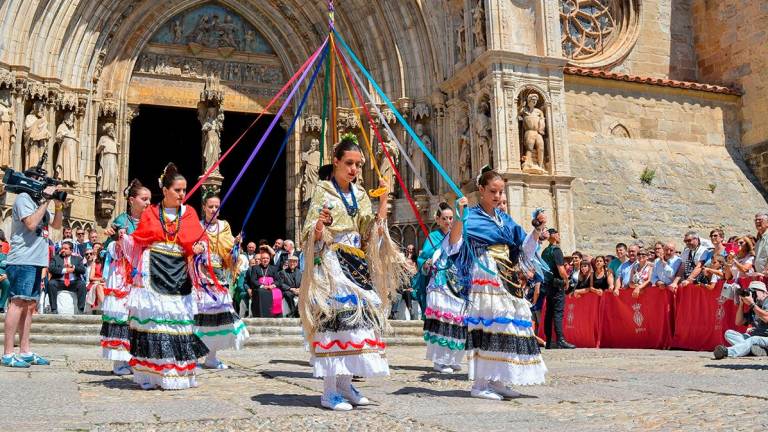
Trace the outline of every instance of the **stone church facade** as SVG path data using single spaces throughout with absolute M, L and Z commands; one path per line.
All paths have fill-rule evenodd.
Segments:
M 473 194 L 475 176 L 483 165 L 490 164 L 506 177 L 510 213 L 525 226 L 534 208 L 543 206 L 563 235 L 565 250 L 610 251 L 615 241 L 677 239 L 690 228 L 704 232 L 723 225 L 729 235 L 751 231 L 751 214 L 766 207 L 764 193 L 768 178 L 768 99 L 768 35 L 768 6 L 758 0 L 336 0 L 336 27 L 465 193 Z M 206 167 L 219 152 L 221 127 L 228 112 L 258 114 L 328 34 L 326 1 L 273 0 L 167 0 L 65 1 L 10 0 L 0 3 L 0 163 L 17 169 L 35 163 L 43 149 L 48 151 L 47 169 L 64 179 L 72 200 L 65 216 L 74 227 L 103 227 L 126 206 L 121 192 L 128 182 L 132 124 L 144 105 L 197 109 L 202 139 L 178 151 L 200 151 Z M 312 144 L 322 133 L 322 91 L 314 90 L 289 144 L 283 174 L 286 178 L 286 236 L 293 236 L 301 222 L 308 166 L 319 160 Z M 455 198 L 432 169 L 425 170 L 423 184 L 399 161 L 425 221 L 440 200 Z M 417 223 L 402 193 L 395 189 L 390 218 L 393 234 L 404 242 L 419 238 Z M 337 133 L 360 133 L 350 103 L 341 90 L 336 109 Z M 408 152 L 414 145 L 381 100 L 382 116 Z M 13 194 L 4 193 L 0 210 L 4 227 L 8 228 Z M 363 180 L 371 188 L 374 175 L 368 167 Z M 223 179 L 215 174 L 207 186 L 215 189 Z M 291 120 L 290 108 L 280 121 L 284 128 Z

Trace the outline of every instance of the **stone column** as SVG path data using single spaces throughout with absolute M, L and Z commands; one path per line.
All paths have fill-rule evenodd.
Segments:
M 555 209 L 554 220 L 550 222 L 550 225 L 557 226 L 558 230 L 561 234 L 561 246 L 565 252 L 571 250 L 575 247 L 575 237 L 573 220 L 572 193 L 570 189 L 570 184 L 564 184 L 559 182 L 553 185 L 553 194 Z

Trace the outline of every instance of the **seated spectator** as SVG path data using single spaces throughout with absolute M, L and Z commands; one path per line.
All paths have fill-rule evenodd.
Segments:
M 300 253 L 295 249 L 295 245 L 293 241 L 289 239 L 286 240 L 282 241 L 282 248 L 280 253 L 280 257 L 276 265 L 277 265 L 278 269 L 283 269 L 287 267 L 289 257 L 295 256 L 301 261 Z
M 271 259 L 275 256 L 276 252 L 272 247 L 268 245 L 268 243 L 266 239 L 261 239 L 258 243 L 258 250 L 259 256 L 262 252 L 266 252 L 269 253 Z M 259 258 L 259 262 L 260 260 L 260 256 Z
M 734 330 L 727 330 L 724 337 L 731 346 L 727 348 L 721 344 L 714 349 L 714 357 L 719 360 L 728 357 L 740 357 L 750 354 L 764 356 L 768 347 L 768 291 L 765 284 L 759 281 L 752 281 L 749 285 L 748 292 L 740 292 L 739 296 L 740 302 L 737 312 L 735 324 L 739 326 L 746 325 L 751 325 L 747 333 L 742 334 Z
M 638 245 L 631 245 L 627 251 L 627 258 L 617 269 L 615 285 L 615 289 L 626 289 L 630 288 L 632 269 L 636 262 L 639 249 Z M 619 249 L 617 248 L 617 254 Z
M 739 248 L 738 252 L 731 251 L 726 258 L 726 265 L 724 269 L 724 277 L 730 281 L 737 282 L 740 278 L 752 273 L 754 258 L 754 244 L 750 238 L 746 237 L 741 237 L 736 242 Z
M 658 287 L 664 287 L 673 283 L 681 264 L 681 259 L 677 256 L 675 244 L 671 242 L 669 242 L 661 248 L 657 255 L 659 256 L 655 261 L 651 278 L 651 284 Z
M 605 256 L 597 255 L 593 261 L 593 272 L 590 287 L 590 291 L 601 296 L 605 290 L 607 290 L 618 296 L 618 290 L 614 290 L 614 283 L 613 278 L 611 278 L 606 266 Z
M 570 285 L 569 290 L 573 297 L 578 298 L 591 291 L 590 290 L 592 279 L 592 268 L 589 261 L 584 260 L 579 262 L 579 269 L 573 273 L 576 275 L 575 281 Z
M 713 259 L 710 260 L 708 265 L 704 267 L 703 272 L 708 281 L 705 285 L 707 290 L 713 290 L 717 285 L 720 280 L 724 279 L 724 270 L 726 263 L 725 258 L 719 255 L 715 255 Z
M 706 246 L 701 244 L 701 239 L 695 231 L 688 231 L 684 237 L 684 242 L 686 246 L 681 255 L 682 261 L 677 274 L 672 283 L 667 287 L 674 292 L 678 286 L 686 286 L 695 282 L 703 267 L 703 259 L 708 249 Z
M 251 299 L 251 317 L 273 317 L 273 298 L 272 289 L 278 289 L 276 283 L 278 275 L 278 271 L 277 267 L 271 264 L 271 255 L 267 251 L 260 253 L 258 265 L 254 266 L 249 269 L 246 278 L 246 283 L 248 295 Z
M 291 255 L 287 260 L 287 267 L 279 272 L 278 277 L 278 286 L 282 292 L 284 297 L 287 301 L 289 307 L 289 311 L 283 311 L 286 317 L 298 317 L 298 302 L 299 290 L 301 283 L 302 274 L 298 268 L 299 258 L 295 255 Z M 286 243 L 290 241 L 286 239 Z
M 48 289 L 50 301 L 51 313 L 57 314 L 57 300 L 58 292 L 62 290 L 70 291 L 76 293 L 77 297 L 77 306 L 79 314 L 84 312 L 86 296 L 86 287 L 84 279 L 85 271 L 85 266 L 82 258 L 71 254 L 74 247 L 72 241 L 65 240 L 61 242 L 59 253 L 54 256 L 49 266 L 49 272 L 50 280 L 48 284 Z
M 86 249 L 85 252 L 87 282 L 87 299 L 92 309 L 96 309 L 104 302 L 104 296 L 105 282 L 103 276 L 103 260 L 95 249 Z
M 648 252 L 642 249 L 637 251 L 637 262 L 632 265 L 630 277 L 630 284 L 629 288 L 633 289 L 632 296 L 636 299 L 642 292 L 650 283 L 651 275 L 653 271 L 653 265 L 648 260 Z
M 250 301 L 245 284 L 245 279 L 248 271 L 251 266 L 255 266 L 257 262 L 255 258 L 249 261 L 246 254 L 238 254 L 238 258 L 236 270 L 234 277 L 233 291 L 232 294 L 234 311 L 242 318 L 249 316 L 249 310 L 248 312 Z M 245 302 L 245 309 L 241 311 L 241 302 Z

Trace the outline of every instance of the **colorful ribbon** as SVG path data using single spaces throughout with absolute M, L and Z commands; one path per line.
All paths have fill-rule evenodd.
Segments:
M 458 197 L 463 197 L 463 194 L 434 156 L 426 147 L 416 133 L 405 120 L 392 102 L 383 91 L 368 71 L 363 65 L 336 29 L 333 29 L 333 33 L 349 55 L 377 92 L 392 111 L 409 134 L 414 140 L 449 186 Z

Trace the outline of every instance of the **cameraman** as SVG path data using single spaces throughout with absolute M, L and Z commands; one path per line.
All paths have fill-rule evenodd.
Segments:
M 56 186 L 48 186 L 43 190 L 42 197 L 35 199 L 27 193 L 20 193 L 13 204 L 11 232 L 11 249 L 7 259 L 7 272 L 10 283 L 10 299 L 5 317 L 3 366 L 27 368 L 31 365 L 49 365 L 48 361 L 32 352 L 29 345 L 32 316 L 40 297 L 42 272 L 49 264 L 49 249 L 48 245 L 49 227 L 60 229 L 62 225 L 63 212 L 63 203 L 54 199 L 55 213 L 52 222 L 48 209 L 50 197 L 56 190 Z M 17 356 L 14 352 L 14 337 L 18 329 L 20 337 L 20 352 Z M 34 169 L 24 172 L 29 177 L 40 180 L 44 175 Z
M 739 292 L 740 303 L 735 321 L 736 325 L 751 325 L 747 333 L 742 334 L 733 330 L 727 330 L 724 337 L 732 346 L 727 348 L 721 344 L 714 349 L 714 357 L 719 360 L 728 357 L 739 357 L 748 355 L 751 351 L 752 355 L 766 355 L 766 348 L 768 348 L 768 290 L 763 282 L 753 280 L 749 285 L 748 292 Z

